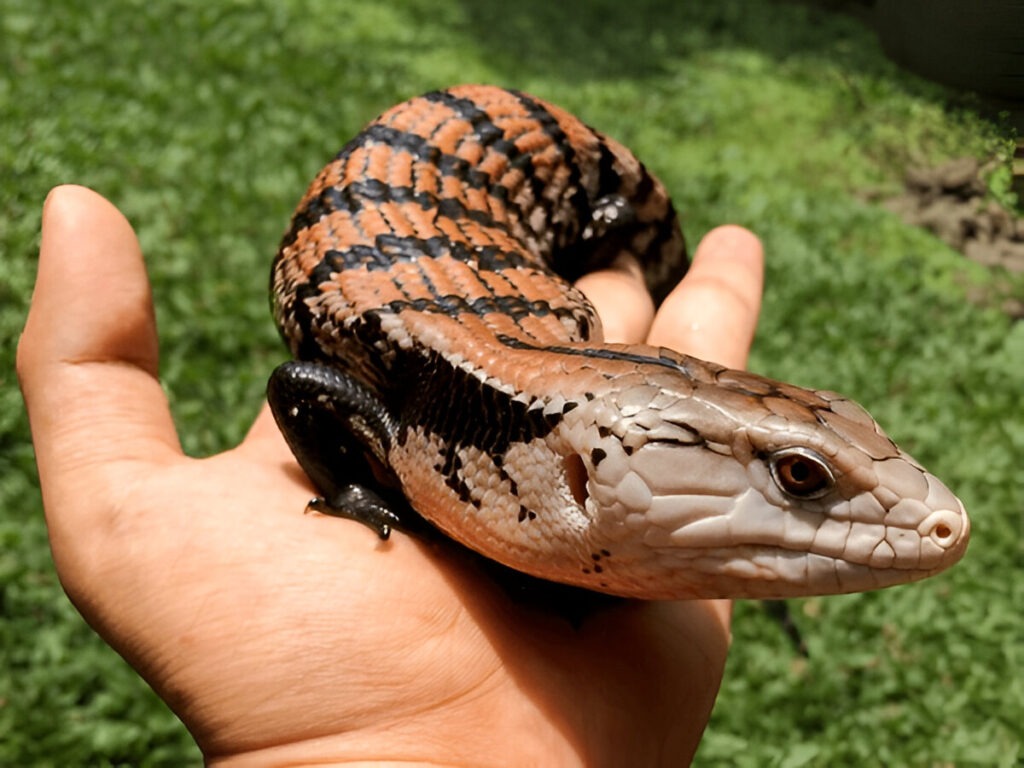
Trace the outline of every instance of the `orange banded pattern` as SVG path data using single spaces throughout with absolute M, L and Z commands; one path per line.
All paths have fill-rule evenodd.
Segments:
M 591 129 L 561 109 L 519 93 L 485 86 L 465 86 L 419 97 L 387 111 L 350 142 L 319 174 L 301 201 L 273 269 L 274 314 L 295 355 L 306 358 L 339 358 L 335 328 L 357 326 L 365 313 L 391 307 L 406 312 L 426 311 L 454 316 L 475 315 L 496 332 L 548 342 L 590 340 L 597 324 L 592 308 L 567 282 L 627 251 L 642 260 L 655 296 L 663 296 L 685 269 L 685 252 L 675 213 L 662 185 L 621 145 Z M 349 344 L 340 363 L 361 368 L 373 362 Z

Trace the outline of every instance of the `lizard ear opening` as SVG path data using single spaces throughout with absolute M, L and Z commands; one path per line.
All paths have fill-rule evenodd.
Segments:
M 582 508 L 588 497 L 587 485 L 588 475 L 583 459 L 577 454 L 573 453 L 566 457 L 564 461 L 564 466 L 568 485 L 575 500 Z

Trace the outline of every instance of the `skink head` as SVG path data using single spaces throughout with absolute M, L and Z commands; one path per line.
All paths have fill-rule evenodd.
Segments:
M 594 548 L 613 553 L 603 559 L 602 577 L 606 590 L 646 597 L 780 597 L 861 591 L 917 580 L 949 567 L 963 556 L 969 537 L 969 522 L 962 504 L 940 481 L 899 449 L 860 406 L 833 393 L 811 391 L 683 358 L 680 372 L 644 371 L 619 377 L 622 385 L 570 413 L 565 434 L 586 475 L 576 489 L 590 520 Z

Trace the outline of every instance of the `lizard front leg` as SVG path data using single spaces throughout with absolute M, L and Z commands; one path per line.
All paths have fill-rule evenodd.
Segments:
M 311 501 L 307 509 L 359 521 L 372 529 L 383 539 L 388 539 L 392 528 L 404 522 L 398 511 L 408 509 L 400 495 L 374 482 L 374 464 L 386 467 L 388 450 L 395 436 L 394 420 L 378 397 L 357 380 L 324 363 L 291 360 L 274 369 L 268 384 L 268 401 L 278 426 L 298 462 L 322 496 Z

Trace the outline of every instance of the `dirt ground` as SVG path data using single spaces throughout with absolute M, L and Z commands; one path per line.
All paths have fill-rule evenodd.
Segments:
M 1024 274 L 1024 217 L 1018 217 L 993 201 L 986 199 L 986 188 L 978 162 L 972 158 L 963 158 L 933 169 L 913 169 L 906 174 L 904 193 L 885 201 L 885 206 L 910 224 L 927 229 L 970 259 L 984 265 L 1016 274 Z M 1024 318 L 1024 297 L 1008 295 L 1002 298 L 1003 309 L 1016 318 Z

